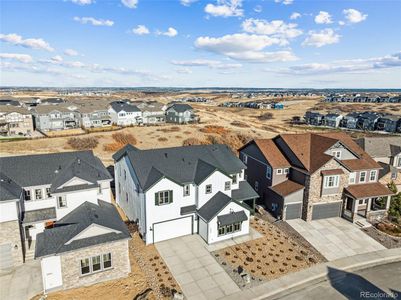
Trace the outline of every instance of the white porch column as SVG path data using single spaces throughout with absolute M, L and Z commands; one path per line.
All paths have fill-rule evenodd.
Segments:
M 356 215 L 357 217 L 358 207 L 358 200 L 354 199 L 351 200 L 353 200 L 352 209 L 352 221 L 354 222 Z
M 366 212 L 369 212 L 371 209 L 372 198 L 368 198 L 368 204 L 367 202 Z
M 386 205 L 386 211 L 388 211 L 390 206 L 391 200 L 391 196 L 387 196 Z

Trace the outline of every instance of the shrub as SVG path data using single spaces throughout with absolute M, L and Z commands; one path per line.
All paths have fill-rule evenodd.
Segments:
M 97 138 L 95 137 L 85 137 L 81 138 L 71 137 L 73 138 L 69 138 L 67 142 L 69 146 L 76 150 L 91 150 L 95 148 L 98 144 L 99 143 Z
M 168 139 L 164 137 L 160 137 L 159 139 L 158 137 L 158 141 L 163 142 L 168 141 Z
M 227 133 L 227 129 L 221 126 L 215 125 L 206 125 L 206 126 L 198 130 L 204 133 L 213 134 L 217 134 L 222 135 L 226 133 Z
M 203 142 L 196 138 L 188 138 L 183 141 L 183 146 L 200 145 L 204 144 Z
M 121 133 L 120 132 L 112 134 L 112 138 L 116 141 L 115 142 L 119 143 L 123 145 L 130 144 L 135 145 L 137 142 L 136 138 L 131 134 L 127 133 Z
M 273 114 L 269 112 L 265 113 L 264 113 L 258 116 L 257 118 L 262 121 L 273 119 Z

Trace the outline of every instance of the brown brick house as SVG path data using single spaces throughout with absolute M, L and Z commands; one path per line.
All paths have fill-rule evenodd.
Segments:
M 254 140 L 245 145 L 239 150 L 241 159 L 247 166 L 246 174 L 248 182 L 259 192 L 261 203 L 278 218 L 287 219 L 301 218 L 307 221 L 325 218 L 342 216 L 354 222 L 359 217 L 368 218 L 382 216 L 389 208 L 391 191 L 378 182 L 378 176 L 381 166 L 375 161 L 363 150 L 345 133 L 331 133 L 281 134 L 272 139 Z M 381 197 L 385 197 L 385 201 L 380 201 Z

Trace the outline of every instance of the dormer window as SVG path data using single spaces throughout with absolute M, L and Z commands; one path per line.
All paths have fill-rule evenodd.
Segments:
M 232 184 L 237 184 L 237 174 L 234 174 L 232 177 Z
M 284 168 L 284 174 L 289 174 L 289 168 Z
M 46 188 L 46 197 L 49 198 L 51 197 L 50 188 Z
M 334 188 L 339 186 L 339 175 L 334 175 L 332 176 L 325 176 L 324 179 L 324 188 Z
M 31 191 L 29 190 L 25 190 L 24 192 L 25 200 L 27 201 L 31 200 Z
M 35 189 L 35 198 L 36 200 L 40 200 L 43 199 L 42 190 L 43 189 Z
M 375 170 L 371 170 L 370 173 L 369 181 L 376 181 L 376 177 L 377 171 Z
M 276 173 L 278 174 L 276 175 L 282 175 L 283 173 L 283 169 L 277 169 Z
M 341 157 L 341 151 L 339 150 L 334 150 L 336 151 L 332 151 L 332 155 L 336 158 L 340 159 Z
M 245 154 L 243 154 L 243 163 L 246 164 L 247 164 L 248 156 Z
M 360 172 L 359 182 L 362 183 L 364 183 L 366 181 L 366 177 L 367 173 L 366 171 L 361 171 L 363 172 Z

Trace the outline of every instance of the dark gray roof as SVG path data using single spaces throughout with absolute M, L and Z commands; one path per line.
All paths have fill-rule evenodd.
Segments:
M 111 106 L 117 113 L 121 111 L 130 112 L 140 112 L 141 110 L 136 106 L 123 101 L 117 101 L 110 103 Z
M 107 180 L 112 178 L 100 160 L 100 159 L 94 156 L 92 151 L 77 151 L 71 152 L 45 154 L 20 156 L 6 157 L 0 158 L 1 171 L 21 187 L 41 185 L 51 185 L 53 190 L 75 176 L 96 184 L 98 180 Z
M 82 184 L 78 185 L 75 185 L 67 186 L 60 188 L 56 188 L 58 189 L 51 188 L 51 193 L 64 193 L 74 191 L 85 190 L 97 188 L 101 185 L 98 184 Z
M 49 207 L 51 208 L 46 208 L 29 211 L 25 211 L 23 214 L 22 221 L 24 224 L 35 223 L 39 221 L 43 221 L 54 220 L 56 219 L 56 208 L 54 207 Z
M 22 190 L 17 184 L 4 174 L 4 173 L 0 172 L 0 201 L 17 200 L 19 200 L 22 192 Z
M 177 112 L 184 112 L 189 110 L 193 110 L 192 106 L 191 106 L 187 104 L 176 104 L 178 103 L 171 105 L 167 110 L 173 109 Z
M 245 221 L 248 219 L 244 211 L 240 211 L 236 212 L 233 212 L 228 214 L 222 215 L 217 217 L 219 224 L 222 225 L 222 226 L 240 222 Z
M 199 209 L 198 210 L 198 215 L 207 222 L 208 222 L 214 218 L 221 210 L 229 204 L 232 200 L 230 197 L 225 194 L 221 192 L 218 192 L 207 202 Z
M 64 103 L 65 101 L 61 98 L 48 98 L 44 99 L 41 99 L 41 103 L 45 103 L 54 104 Z
M 19 102 L 19 101 L 11 99 L 0 99 L 0 105 L 5 105 L 18 106 L 22 105 Z
M 181 207 L 180 212 L 181 215 L 184 215 L 196 212 L 196 205 L 191 205 L 187 206 Z
M 256 192 L 247 181 L 240 181 L 239 184 L 239 188 L 237 189 L 232 190 L 232 199 L 236 201 L 241 201 L 251 199 L 259 198 L 259 196 Z
M 89 202 L 85 202 L 64 217 L 60 220 L 56 222 L 53 228 L 47 229 L 43 232 L 37 235 L 35 253 L 35 258 L 52 255 L 105 243 L 126 239 L 131 237 L 127 227 L 121 219 L 119 213 L 113 204 L 98 200 L 98 205 Z M 67 244 L 72 239 L 92 224 L 96 224 L 119 232 L 108 233 L 88 238 L 78 239 Z
M 164 148 L 160 149 L 140 150 L 130 145 L 128 145 L 113 155 L 114 160 L 119 161 L 125 154 L 129 158 L 143 190 L 146 190 L 163 177 L 166 177 L 180 184 L 194 183 L 199 184 L 216 169 L 228 175 L 239 173 L 246 167 L 231 151 L 226 145 L 216 145 L 197 145 L 184 147 Z

